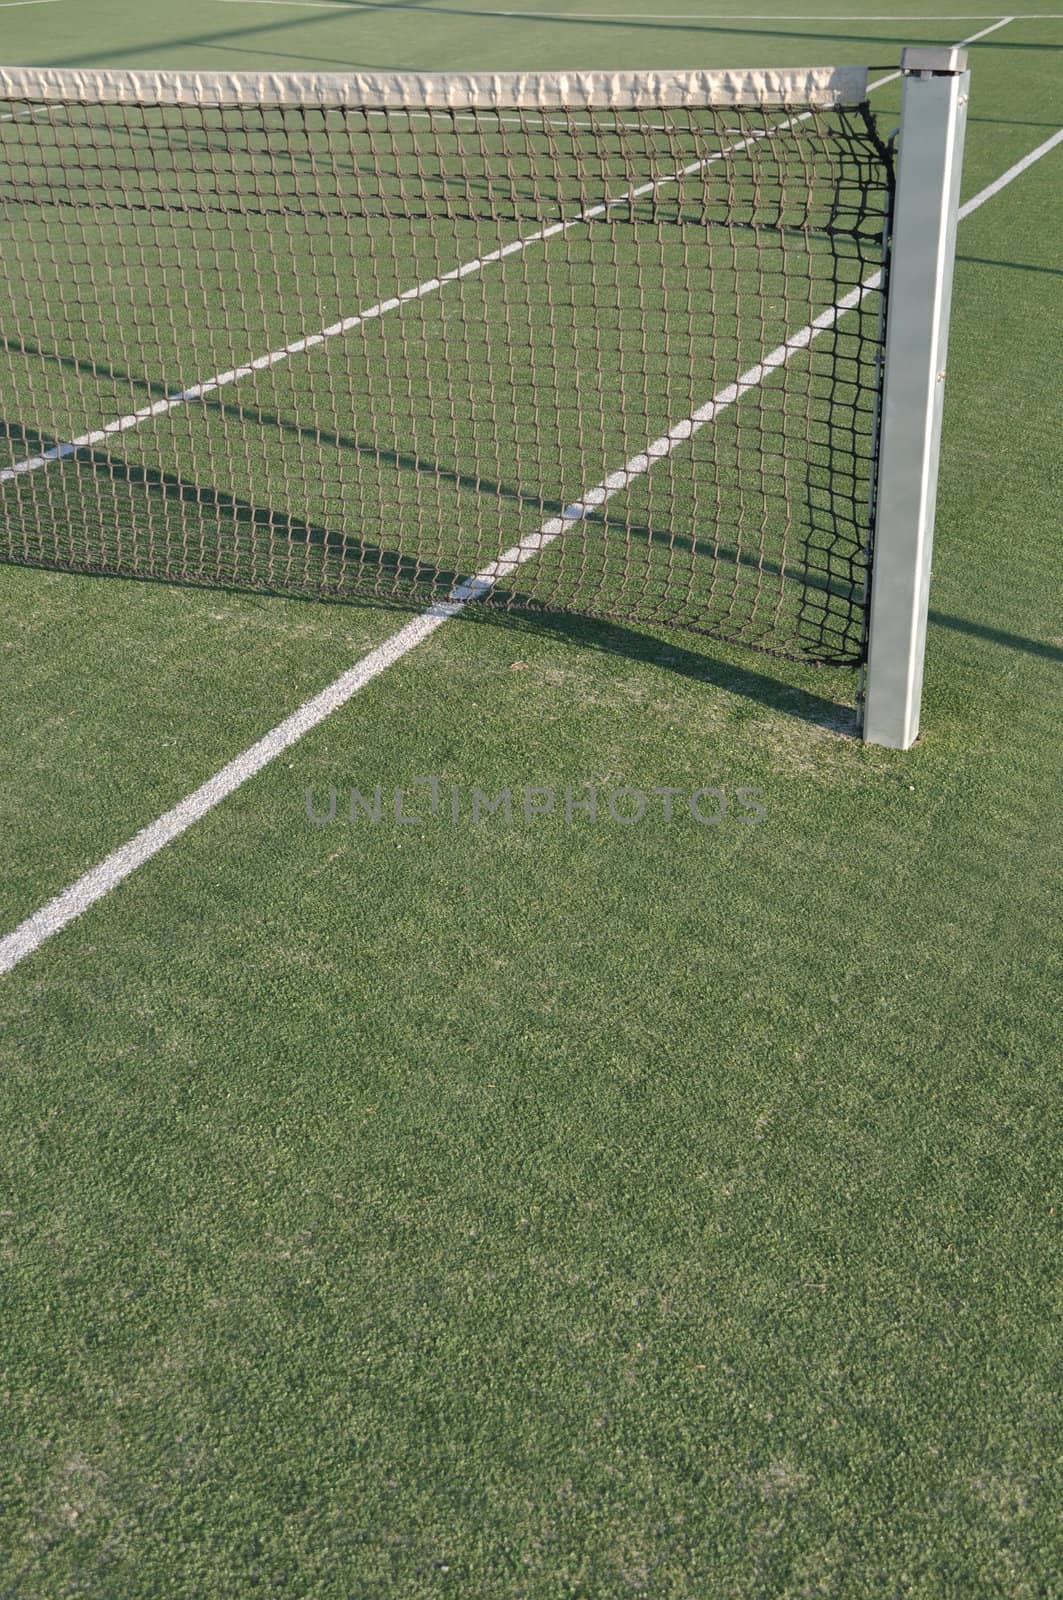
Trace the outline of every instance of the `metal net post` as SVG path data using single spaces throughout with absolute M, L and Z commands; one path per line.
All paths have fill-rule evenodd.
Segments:
M 961 166 L 970 78 L 964 49 L 919 48 L 905 50 L 900 148 L 888 290 L 884 383 L 871 574 L 867 678 L 863 731 L 864 742 L 907 750 L 918 736 Z

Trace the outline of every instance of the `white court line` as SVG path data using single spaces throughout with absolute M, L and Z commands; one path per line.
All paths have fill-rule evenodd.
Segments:
M 476 16 L 534 20 L 561 20 L 572 23 L 581 20 L 640 20 L 663 21 L 682 20 L 706 23 L 717 21 L 786 21 L 791 23 L 808 21 L 855 22 L 909 22 L 917 24 L 944 21 L 969 20 L 991 20 L 995 14 L 982 13 L 906 15 L 770 14 L 698 12 L 676 13 L 620 12 L 567 12 L 495 10 L 476 9 Z M 278 0 L 217 0 L 217 3 L 316 9 L 335 9 L 345 11 L 394 9 L 388 6 L 364 0 Z M 1007 20 L 1063 19 L 1063 13 L 1015 14 Z M 424 14 L 435 17 L 446 16 L 449 9 L 445 6 Z M 417 5 L 409 9 L 422 10 Z M 469 15 L 464 7 L 461 14 Z
M 1063 128 L 1061 128 L 1028 154 L 1017 162 L 996 180 L 958 208 L 958 218 L 963 220 L 988 200 L 993 197 L 1044 156 L 1063 141 Z
M 7 9 L 30 5 L 53 3 L 58 3 L 58 0 L 0 0 L 0 9 Z
M 1006 15 L 992 22 L 989 26 L 966 37 L 957 43 L 956 48 L 960 48 L 975 43 L 1018 19 L 1013 15 Z M 868 93 L 901 78 L 902 72 L 898 69 L 875 81 L 868 85 Z
M 788 361 L 793 354 L 807 346 L 880 285 L 881 273 L 876 272 L 787 340 L 686 418 L 647 446 L 583 495 L 582 499 L 567 505 L 561 517 L 552 518 L 477 574 L 454 588 L 451 598 L 462 601 L 479 600 L 502 579 L 554 542 L 570 524 L 581 521 L 670 455 L 679 444 L 684 443 Z
M 877 287 L 881 274 L 875 273 L 699 409 L 591 489 L 560 518 L 554 518 L 455 590 L 453 599 L 433 604 L 180 802 L 37 911 L 0 942 L 0 975 L 11 969 L 119 885 L 126 878 L 368 684 L 464 608 L 468 601 L 478 599 L 502 576 L 516 569 L 559 536 L 563 529 L 622 490 L 779 367 Z M 960 217 L 968 217 L 1063 140 L 1061 128 L 960 208 Z

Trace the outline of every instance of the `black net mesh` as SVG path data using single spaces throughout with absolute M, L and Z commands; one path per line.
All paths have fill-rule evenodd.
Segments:
M 681 626 L 806 659 L 847 664 L 861 658 L 880 345 L 878 274 L 892 169 L 866 109 L 373 110 L 362 107 L 97 103 L 85 99 L 0 101 L 0 558 L 64 568 L 348 598 L 373 595 L 404 603 L 476 594 L 485 604 L 550 609 Z

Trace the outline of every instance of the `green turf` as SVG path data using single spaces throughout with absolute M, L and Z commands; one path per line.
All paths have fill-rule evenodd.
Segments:
M 1060 485 L 1053 417 L 1056 151 L 961 226 L 922 741 L 906 756 L 864 748 L 831 728 L 852 689 L 847 677 L 696 645 L 687 636 L 567 620 L 453 622 L 4 980 L 0 1595 L 22 1597 L 489 1596 L 561 1597 L 1047 1597 L 1058 1590 L 1058 1434 L 1054 1428 L 1058 914 L 1058 623 L 1051 589 Z M 390 612 L 1 569 L 6 722 L 4 930 L 183 794 L 394 628 Z M 458 785 L 760 787 L 766 820 L 602 822 L 309 824 L 304 790 L 407 786 L 426 772 Z M 973 194 L 1051 132 L 1058 21 L 1014 23 L 978 49 L 964 193 Z M 451 64 L 520 46 L 525 65 L 586 61 L 587 29 L 463 22 L 450 17 Z M 304 23 L 231 40 L 231 63 L 298 65 L 341 29 Z M 59 5 L 3 13 L 26 59 L 70 59 L 78 45 Z M 616 63 L 705 58 L 703 38 L 628 27 L 606 33 Z M 357 34 L 368 63 L 413 65 L 430 25 L 394 14 Z M 757 47 L 761 61 L 867 54 L 812 22 Z M 182 26 L 215 34 L 252 7 L 181 7 Z M 106 56 L 122 9 L 99 5 L 83 55 Z M 151 13 L 140 8 L 123 47 L 150 61 Z

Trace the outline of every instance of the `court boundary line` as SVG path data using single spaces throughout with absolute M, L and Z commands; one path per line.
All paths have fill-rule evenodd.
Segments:
M 172 394 L 67 441 L 63 441 L 0 470 L 0 485 L 64 459 L 196 400 L 202 399 L 259 371 L 267 370 L 392 312 L 443 289 L 447 285 L 482 272 L 487 267 L 591 221 L 669 183 L 673 183 L 795 124 L 809 120 L 813 114 L 810 110 L 787 119 L 763 133 L 755 134 L 685 167 L 585 209 L 576 216 L 519 237 L 494 250 L 429 279 L 309 335 L 305 335 L 281 347 Z M 888 80 L 868 85 L 868 92 Z
M 992 21 L 989 26 L 966 37 L 958 42 L 954 48 L 962 48 L 980 41 L 989 35 L 1012 23 L 1018 18 L 1013 14 L 1009 14 Z M 876 80 L 867 86 L 869 93 L 901 78 L 903 72 L 899 69 Z
M 875 273 L 698 410 L 585 494 L 582 500 L 567 508 L 564 516 L 543 524 L 537 535 L 504 553 L 495 563 L 456 589 L 452 599 L 436 602 L 387 639 L 182 800 L 33 913 L 0 942 L 0 975 L 5 974 L 82 914 L 227 797 L 445 623 L 489 590 L 507 562 L 518 567 L 556 538 L 568 521 L 578 520 L 643 474 L 727 406 L 732 404 L 813 339 L 877 286 L 881 274 Z M 1062 127 L 965 203 L 958 214 L 965 219 L 1063 141 Z
M 994 20 L 1000 13 L 933 14 L 924 16 L 883 14 L 872 15 L 854 14 L 709 13 L 587 12 L 529 12 L 501 9 L 477 10 L 476 15 L 489 18 L 540 20 L 563 20 L 568 22 L 607 20 L 685 21 L 707 23 L 715 21 L 857 22 L 922 23 L 963 20 Z M 333 9 L 347 12 L 392 9 L 366 0 L 264 0 L 215 0 L 215 3 L 314 9 Z M 1063 13 L 1013 14 L 1008 20 L 1063 20 Z M 427 15 L 444 18 L 449 11 L 444 7 Z

